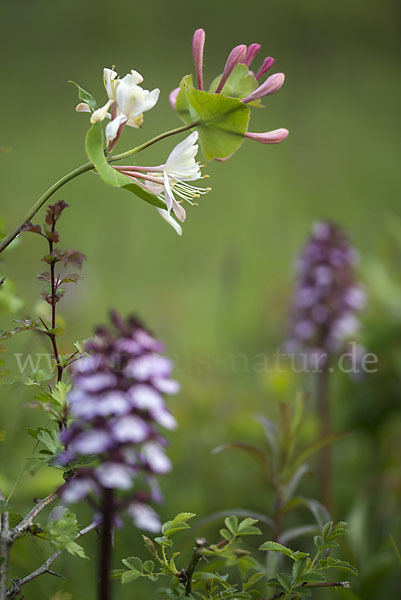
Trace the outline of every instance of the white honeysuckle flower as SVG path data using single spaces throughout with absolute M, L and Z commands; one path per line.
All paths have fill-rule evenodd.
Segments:
M 177 201 L 174 194 L 193 205 L 199 196 L 208 192 L 211 188 L 202 188 L 188 184 L 187 181 L 194 181 L 203 178 L 199 164 L 195 161 L 195 157 L 198 151 L 198 132 L 194 131 L 181 142 L 175 146 L 169 155 L 165 164 L 159 167 L 160 173 L 148 173 L 156 179 L 160 178 L 160 183 L 153 181 L 147 181 L 146 185 L 150 191 L 156 195 L 166 203 L 168 216 L 173 211 L 179 221 L 184 222 L 186 217 L 186 213 L 184 208 L 181 203 Z
M 180 237 L 182 234 L 182 228 L 180 224 L 167 212 L 169 211 L 159 208 L 157 208 L 157 210 L 160 215 L 177 233 Z
M 145 90 L 138 85 L 143 79 L 141 75 L 133 69 L 130 74 L 121 79 L 116 87 L 115 99 L 117 106 L 117 113 L 115 117 L 106 127 L 106 136 L 108 143 L 115 139 L 121 126 L 125 124 L 132 127 L 138 128 L 142 125 L 143 119 L 143 113 L 151 109 L 158 101 L 160 91 L 157 87 L 153 91 Z
M 194 131 L 174 147 L 164 164 L 155 167 L 121 166 L 114 167 L 123 174 L 140 183 L 149 191 L 160 199 L 166 205 L 166 209 L 158 208 L 159 214 L 181 235 L 182 231 L 181 227 L 171 215 L 171 210 L 180 222 L 185 222 L 186 212 L 182 204 L 184 200 L 192 205 L 196 204 L 196 199 L 210 191 L 210 188 L 197 187 L 189 183 L 209 176 L 202 175 L 200 165 L 194 160 L 198 150 L 198 132 Z M 175 196 L 179 197 L 178 201 Z
M 102 121 L 107 118 L 111 121 L 106 128 L 106 137 L 108 143 L 112 142 L 117 136 L 121 126 L 126 125 L 131 127 L 138 128 L 142 125 L 143 119 L 143 113 L 151 109 L 158 101 L 160 90 L 157 88 L 151 91 L 143 89 L 139 84 L 143 82 L 143 77 L 137 71 L 133 70 L 121 79 L 115 70 L 111 69 L 105 68 L 103 74 L 103 79 L 108 98 L 107 102 L 104 105 L 93 112 L 90 119 L 91 123 L 96 123 Z M 84 103 L 79 103 L 76 108 L 76 112 L 92 112 L 88 104 Z
M 120 82 L 117 72 L 112 69 L 104 68 L 103 75 L 103 80 L 106 91 L 108 96 L 108 100 L 104 106 L 100 108 L 93 112 L 91 116 L 91 123 L 95 123 L 104 120 L 109 114 L 109 109 L 116 100 L 116 91 L 118 86 Z

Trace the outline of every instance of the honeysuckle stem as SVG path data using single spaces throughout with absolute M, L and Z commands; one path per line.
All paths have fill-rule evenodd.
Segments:
M 138 153 L 144 150 L 149 147 L 155 143 L 173 135 L 181 133 L 191 129 L 200 124 L 196 121 L 189 124 L 163 133 L 134 148 L 120 154 L 110 157 L 108 162 L 115 162 L 121 160 Z
M 9 245 L 19 234 L 23 226 L 28 223 L 52 195 L 67 183 L 80 175 L 89 171 L 94 170 L 93 164 L 89 162 L 78 167 L 64 176 L 56 182 L 45 192 L 39 198 L 33 205 L 16 227 L 0 242 L 0 253 L 6 249 Z M 155 143 L 173 135 L 181 133 L 193 128 L 198 125 L 198 122 L 193 122 L 189 124 L 163 133 L 134 148 L 120 154 L 108 157 L 108 162 L 115 162 L 121 160 L 144 150 Z

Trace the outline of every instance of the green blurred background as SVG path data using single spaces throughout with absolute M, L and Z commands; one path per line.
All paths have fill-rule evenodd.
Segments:
M 207 165 L 212 192 L 200 200 L 199 207 L 189 209 L 182 238 L 177 237 L 150 206 L 121 191 L 106 187 L 93 174 L 85 174 L 54 196 L 71 204 L 62 221 L 62 244 L 86 253 L 82 282 L 59 307 L 68 327 L 62 343 L 66 352 L 74 340 L 87 337 L 112 307 L 138 313 L 167 345 L 176 362 L 183 393 L 171 403 L 181 427 L 170 436 L 174 470 L 162 483 L 167 502 L 160 508 L 164 519 L 184 509 L 205 516 L 216 510 L 241 507 L 271 514 L 272 494 L 255 465 L 240 455 L 212 455 L 213 447 L 235 438 L 263 444 L 261 429 L 254 421 L 255 412 L 276 417 L 279 400 L 291 402 L 296 389 L 311 389 L 312 382 L 302 377 L 231 368 L 230 356 L 241 353 L 251 358 L 261 352 L 271 353 L 283 340 L 290 299 L 295 256 L 315 220 L 327 216 L 342 224 L 361 254 L 360 274 L 368 289 L 369 303 L 364 315 L 361 341 L 379 357 L 379 372 L 356 382 L 338 374 L 333 382 L 333 409 L 336 429 L 350 434 L 336 445 L 336 516 L 351 523 L 350 547 L 362 574 L 347 599 L 396 598 L 401 572 L 389 539 L 390 532 L 399 543 L 400 457 L 401 311 L 401 217 L 399 205 L 400 37 L 401 4 L 396 0 L 270 1 L 247 3 L 231 0 L 202 3 L 154 0 L 146 4 L 127 0 L 64 3 L 47 0 L 2 1 L 1 38 L 2 54 L 1 145 L 11 150 L 0 157 L 1 214 L 8 232 L 53 181 L 85 161 L 84 142 L 89 116 L 75 113 L 76 89 L 67 83 L 72 78 L 102 101 L 102 67 L 114 65 L 122 75 L 133 67 L 144 75 L 146 89 L 161 88 L 159 104 L 145 116 L 143 129 L 126 131 L 121 150 L 180 124 L 168 102 L 168 94 L 186 73 L 192 72 L 191 37 L 196 27 L 206 29 L 205 77 L 208 83 L 221 70 L 230 48 L 240 43 L 261 42 L 261 56 L 275 56 L 275 70 L 286 73 L 285 87 L 266 102 L 267 109 L 252 114 L 252 132 L 287 127 L 291 136 L 281 145 L 270 147 L 247 142 L 229 162 Z M 8 432 L 1 449 L 0 487 L 10 490 L 33 447 L 25 428 L 44 419 L 24 406 L 31 396 L 28 389 L 17 386 L 1 392 L 1 428 Z M 42 288 L 36 278 L 44 248 L 40 237 L 26 235 L 1 263 L 1 275 L 12 279 L 25 305 L 18 315 L 33 315 Z M 95 560 L 85 562 L 63 555 L 54 568 L 68 579 L 42 577 L 24 589 L 26 599 L 47 599 L 59 588 L 71 592 L 74 598 L 95 597 Z M 25 473 L 12 499 L 18 511 L 28 508 L 33 497 L 47 494 L 58 480 L 49 468 L 32 477 Z M 12 577 L 26 574 L 48 556 L 48 546 L 28 539 L 12 552 Z M 140 533 L 128 526 L 117 535 L 115 559 L 142 553 Z M 8 345 L 7 368 L 17 370 L 13 353 L 45 352 L 39 341 L 27 332 Z M 145 152 L 142 160 L 160 162 L 173 145 L 168 139 Z M 94 535 L 83 543 L 90 557 L 95 555 L 97 543 Z M 136 590 L 130 586 L 118 589 L 117 598 L 131 598 Z M 1 329 L 12 328 L 12 316 L 3 311 Z M 316 427 L 312 401 L 308 426 L 312 436 Z M 309 494 L 316 493 L 313 472 L 306 483 Z M 301 514 L 300 524 L 311 517 Z

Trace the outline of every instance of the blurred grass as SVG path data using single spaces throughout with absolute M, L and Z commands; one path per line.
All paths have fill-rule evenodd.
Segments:
M 88 255 L 83 281 L 59 307 L 68 324 L 64 343 L 67 349 L 74 339 L 87 337 L 112 306 L 124 313 L 134 310 L 164 339 L 176 360 L 183 391 L 172 404 L 181 426 L 171 437 L 174 472 L 163 480 L 167 503 L 161 508 L 164 518 L 183 509 L 205 514 L 218 509 L 237 506 L 270 511 L 272 496 L 247 458 L 209 454 L 212 448 L 230 439 L 259 439 L 261 433 L 251 419 L 256 412 L 276 413 L 278 399 L 289 398 L 297 387 L 311 383 L 231 369 L 229 355 L 271 352 L 282 341 L 295 256 L 313 221 L 326 216 L 341 222 L 362 254 L 362 263 L 375 254 L 391 220 L 399 214 L 399 142 L 401 74 L 399 31 L 400 4 L 396 0 L 325 3 L 315 0 L 245 4 L 237 1 L 132 3 L 128 1 L 63 3 L 46 0 L 18 0 L 3 3 L 1 30 L 3 84 L 0 145 L 12 149 L 0 158 L 1 211 L 8 230 L 18 221 L 44 189 L 64 173 L 85 161 L 83 141 L 88 124 L 87 116 L 74 113 L 76 90 L 66 82 L 73 79 L 102 99 L 102 67 L 115 64 L 121 74 L 134 67 L 144 75 L 146 88 L 161 87 L 160 103 L 146 116 L 142 131 L 126 131 L 121 150 L 179 123 L 168 102 L 168 93 L 192 67 L 190 39 L 195 28 L 204 27 L 207 33 L 205 78 L 209 81 L 221 70 L 228 52 L 236 43 L 262 42 L 262 53 L 277 57 L 275 68 L 286 73 L 287 81 L 280 93 L 266 100 L 267 108 L 252 115 L 252 131 L 288 127 L 292 133 L 286 143 L 270 148 L 247 142 L 228 163 L 207 165 L 213 191 L 190 210 L 181 240 L 158 216 L 155 210 L 126 194 L 106 187 L 89 173 L 56 194 L 71 205 L 62 220 L 63 246 L 76 248 Z M 2 452 L 1 482 L 11 486 L 33 444 L 23 429 L 41 417 L 22 407 L 28 393 L 16 387 L 12 394 L 2 389 L 2 426 L 8 433 Z M 346 511 L 368 479 L 370 465 L 375 474 L 385 467 L 370 464 L 378 439 L 362 431 L 338 444 L 339 505 Z M 40 239 L 27 235 L 1 264 L 3 274 L 13 279 L 29 313 L 38 298 L 40 286 L 36 279 L 44 249 Z M 67 589 L 78 599 L 84 592 L 93 597 L 95 582 L 94 561 L 86 563 L 65 557 L 57 564 L 68 580 L 39 579 L 26 590 L 27 598 L 50 598 L 52 590 Z M 363 398 L 368 386 L 338 383 L 336 396 L 337 420 L 347 430 L 367 414 Z M 53 483 L 49 469 L 32 478 L 24 475 L 15 497 L 21 505 L 46 492 Z M 380 378 L 369 398 L 369 411 L 390 397 L 386 415 L 390 415 L 400 387 L 390 368 L 390 379 Z M 27 541 L 13 555 L 16 575 L 36 567 L 47 555 L 35 542 Z M 139 533 L 128 528 L 118 534 L 117 557 L 138 552 Z M 159 161 L 171 150 L 171 139 L 146 151 L 141 161 Z M 37 341 L 25 335 L 10 345 L 10 353 L 37 351 Z M 131 598 L 131 587 L 120 589 L 118 598 Z M 381 331 L 380 306 L 372 318 Z M 86 541 L 93 556 L 96 541 Z M 7 317 L 0 327 L 11 327 Z

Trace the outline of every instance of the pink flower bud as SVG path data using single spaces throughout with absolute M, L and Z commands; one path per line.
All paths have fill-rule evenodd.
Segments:
M 176 101 L 180 89 L 181 88 L 177 87 L 169 94 L 169 101 L 173 109 L 175 109 Z
M 255 77 L 258 79 L 272 67 L 275 61 L 275 59 L 271 57 L 266 57 L 264 60 L 262 65 Z
M 261 85 L 252 93 L 242 100 L 244 103 L 248 103 L 268 95 L 270 95 L 278 91 L 282 86 L 284 82 L 285 78 L 284 73 L 278 73 L 271 76 Z
M 224 86 L 228 78 L 234 69 L 243 59 L 246 54 L 247 49 L 246 45 L 242 44 L 235 47 L 230 53 L 227 59 L 222 76 L 221 80 L 215 93 L 220 93 Z
M 245 58 L 240 62 L 242 62 L 247 66 L 249 67 L 252 62 L 254 58 L 261 48 L 261 45 L 257 43 L 253 43 L 249 45 Z
M 282 128 L 278 129 L 267 132 L 261 133 L 254 133 L 248 132 L 244 135 L 246 137 L 264 144 L 274 144 L 279 143 L 286 139 L 289 134 L 289 130 Z
M 192 50 L 193 60 L 196 68 L 198 87 L 201 90 L 203 90 L 203 55 L 205 39 L 205 32 L 203 29 L 198 29 L 194 33 L 192 45 Z

